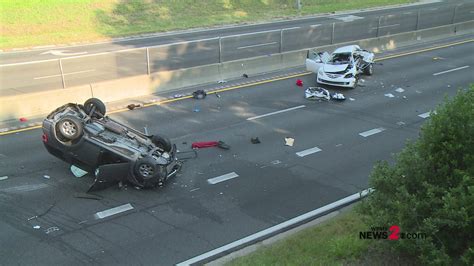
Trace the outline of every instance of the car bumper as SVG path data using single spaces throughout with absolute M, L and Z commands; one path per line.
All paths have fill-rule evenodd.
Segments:
M 355 84 L 356 80 L 355 78 L 341 78 L 333 79 L 326 77 L 317 77 L 317 83 L 335 86 L 344 87 L 348 87 L 353 88 Z

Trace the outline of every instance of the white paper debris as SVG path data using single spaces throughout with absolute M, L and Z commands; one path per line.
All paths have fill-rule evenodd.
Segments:
M 285 145 L 288 146 L 293 146 L 294 142 L 294 139 L 292 138 L 285 138 Z
M 395 97 L 393 94 L 389 93 L 388 94 L 384 94 L 384 96 L 391 98 Z
M 33 226 L 34 229 L 38 229 L 42 228 L 38 225 Z
M 0 178 L 0 182 L 1 181 L 8 179 L 8 176 L 1 176 Z
M 47 179 L 50 179 L 50 177 L 51 176 L 47 175 L 42 176 Z
M 275 160 L 271 162 L 273 165 L 276 165 L 281 163 L 281 161 L 279 160 Z
M 401 93 L 405 91 L 405 90 L 401 88 L 398 88 L 394 91 Z
M 402 98 L 407 99 L 407 97 L 406 96 L 402 96 Z
M 51 227 L 49 228 L 44 232 L 47 234 L 49 234 L 53 232 L 61 230 L 57 227 Z
M 355 99 L 353 98 L 349 98 L 350 101 L 355 101 Z
M 87 174 L 88 172 L 85 171 L 81 169 L 74 165 L 71 165 L 70 169 L 74 176 L 79 177 L 81 177 Z

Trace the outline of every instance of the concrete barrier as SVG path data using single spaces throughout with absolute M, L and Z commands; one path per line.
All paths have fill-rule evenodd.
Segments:
M 5 96 L 0 97 L 0 122 L 21 117 L 32 117 L 46 114 L 58 106 L 68 102 L 83 102 L 88 98 L 93 96 L 101 99 L 106 102 L 110 102 L 147 95 L 159 92 L 171 91 L 191 86 L 238 78 L 244 74 L 253 75 L 294 67 L 303 66 L 305 61 L 307 50 L 302 50 L 269 55 L 227 62 L 170 71 L 164 71 L 147 75 L 143 75 L 96 83 L 89 85 L 72 87 L 67 89 L 46 91 L 34 93 Z M 317 47 L 317 50 L 331 51 L 340 46 L 351 44 L 357 44 L 364 48 L 377 52 L 391 50 L 408 45 L 458 35 L 474 33 L 474 21 L 460 23 L 406 33 L 402 33 L 386 36 Z

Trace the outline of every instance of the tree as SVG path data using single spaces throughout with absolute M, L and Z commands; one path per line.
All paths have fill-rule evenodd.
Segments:
M 383 242 L 398 250 L 418 257 L 422 263 L 432 265 L 448 265 L 454 263 L 459 263 L 472 265 L 474 261 L 474 83 L 468 90 L 461 90 L 451 100 L 446 98 L 444 103 L 436 109 L 436 114 L 432 113 L 429 120 L 422 126 L 418 140 L 409 143 L 395 158 L 395 163 L 380 162 L 376 164 L 370 178 L 370 185 L 376 190 L 364 200 L 361 209 L 367 216 L 367 221 L 370 226 L 383 226 L 398 225 L 401 233 L 426 233 L 425 239 L 389 241 Z

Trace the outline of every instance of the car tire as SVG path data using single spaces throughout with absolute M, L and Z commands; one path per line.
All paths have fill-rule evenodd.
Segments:
M 159 185 L 163 182 L 166 177 L 166 168 L 157 164 L 156 160 L 150 156 L 146 156 L 137 160 L 134 167 L 134 173 L 135 177 L 133 181 L 137 185 L 144 188 L 150 188 L 155 187 Z
M 90 116 L 95 118 L 99 118 L 105 116 L 106 112 L 106 107 L 104 103 L 99 99 L 95 98 L 89 98 L 84 104 L 84 109 L 86 113 Z
M 364 74 L 369 75 L 367 76 L 371 76 L 373 73 L 373 64 L 369 64 L 364 70 Z
M 64 139 L 68 141 L 71 141 L 79 139 L 82 136 L 83 132 L 83 128 L 82 121 L 78 118 L 74 116 L 68 115 L 63 117 L 56 123 L 56 132 L 60 135 L 61 139 Z
M 355 89 L 358 85 L 359 81 L 359 77 L 357 75 L 353 86 L 352 88 L 351 86 L 351 89 Z
M 152 143 L 156 145 L 159 148 L 166 152 L 170 152 L 172 148 L 172 145 L 170 140 L 166 137 L 157 135 L 153 135 L 151 139 Z

